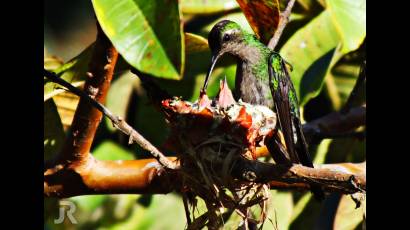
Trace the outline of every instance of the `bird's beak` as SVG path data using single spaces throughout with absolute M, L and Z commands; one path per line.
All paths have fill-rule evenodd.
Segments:
M 209 78 L 217 61 L 222 55 L 223 53 L 218 52 L 213 54 L 212 53 L 211 64 L 209 68 L 208 67 L 207 75 L 206 75 L 204 84 L 201 90 L 201 94 L 206 92 L 206 91 L 208 84 Z

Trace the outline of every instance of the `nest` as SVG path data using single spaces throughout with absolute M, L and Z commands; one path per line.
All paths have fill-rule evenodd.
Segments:
M 239 225 L 247 230 L 251 225 L 255 226 L 264 222 L 266 218 L 266 214 L 269 197 L 269 184 L 252 182 L 252 174 L 242 176 L 250 180 L 243 180 L 234 176 L 233 167 L 236 159 L 241 158 L 256 160 L 256 147 L 263 145 L 265 138 L 275 132 L 277 120 L 276 114 L 266 107 L 235 101 L 225 81 L 221 81 L 220 91 L 215 99 L 211 100 L 203 93 L 197 102 L 191 103 L 176 97 L 162 101 L 162 107 L 171 128 L 171 135 L 167 142 L 178 155 L 181 167 L 180 172 L 182 180 L 183 195 L 188 221 L 188 229 L 200 229 L 206 225 L 210 229 L 219 229 L 223 227 L 226 219 L 234 213 L 238 214 L 242 220 Z M 194 212 L 198 196 L 206 202 L 207 211 L 200 216 L 196 217 Z

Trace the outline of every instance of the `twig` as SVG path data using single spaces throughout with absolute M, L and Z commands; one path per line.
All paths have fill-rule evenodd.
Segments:
M 54 74 L 44 69 L 44 74 L 48 79 L 65 87 L 71 92 L 82 98 L 100 111 L 107 117 L 112 121 L 113 125 L 125 134 L 130 136 L 129 143 L 131 144 L 134 142 L 138 143 L 142 148 L 150 152 L 161 164 L 167 168 L 172 169 L 176 168 L 175 164 L 171 162 L 154 146 L 120 117 L 115 115 L 109 110 L 104 106 L 90 97 L 85 93 L 64 80 L 60 78 Z
M 351 108 L 347 113 L 343 114 L 340 112 L 334 112 L 310 122 L 306 123 L 303 127 L 303 131 L 308 142 L 316 142 L 321 139 L 326 138 L 330 138 L 333 136 L 342 135 L 348 133 L 357 128 L 366 124 L 366 105 L 357 107 Z
M 284 29 L 289 21 L 290 14 L 295 2 L 295 0 L 289 0 L 289 1 L 284 12 L 280 14 L 280 19 L 278 27 L 274 35 L 270 40 L 268 44 L 268 47 L 272 50 L 274 50 L 282 34 Z

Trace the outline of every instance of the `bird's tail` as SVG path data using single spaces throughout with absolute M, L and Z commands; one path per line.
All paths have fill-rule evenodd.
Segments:
M 304 136 L 301 123 L 299 119 L 295 122 L 297 138 L 296 150 L 298 154 L 299 159 L 302 165 L 309 167 L 314 168 L 313 162 L 310 156 L 308 149 L 308 145 Z M 316 200 L 320 201 L 324 199 L 325 195 L 324 192 L 320 186 L 311 183 L 310 186 L 311 186 L 311 190 Z

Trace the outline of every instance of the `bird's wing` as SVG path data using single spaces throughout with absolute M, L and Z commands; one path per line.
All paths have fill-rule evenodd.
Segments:
M 300 161 L 298 156 L 295 150 L 295 142 L 293 134 L 293 121 L 291 111 L 291 106 L 288 95 L 291 86 L 288 85 L 292 83 L 287 80 L 286 69 L 281 68 L 284 63 L 281 57 L 276 53 L 272 53 L 269 58 L 268 69 L 269 67 L 269 82 L 277 114 L 280 127 L 283 133 L 286 145 L 290 158 L 289 160 L 293 163 L 299 163 Z
M 313 168 L 313 164 L 308 151 L 308 147 L 303 133 L 300 118 L 299 108 L 296 92 L 290 78 L 285 62 L 277 53 L 273 53 L 269 58 L 268 69 L 269 67 L 269 80 L 272 96 L 273 96 L 280 126 L 283 133 L 287 149 L 292 163 L 300 163 L 305 166 Z M 316 199 L 320 201 L 324 199 L 324 193 L 320 186 L 315 184 L 311 184 L 311 189 Z M 296 133 L 297 139 L 297 144 L 294 139 L 294 133 Z

